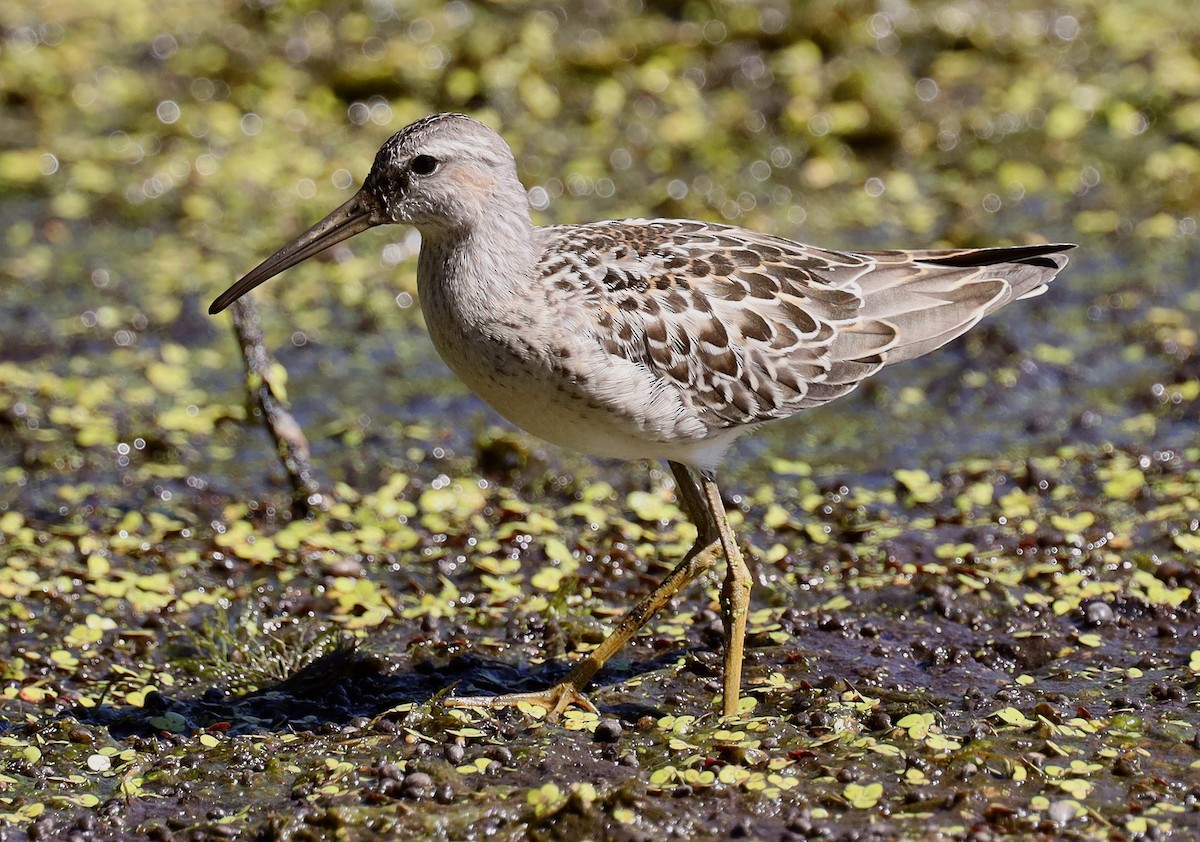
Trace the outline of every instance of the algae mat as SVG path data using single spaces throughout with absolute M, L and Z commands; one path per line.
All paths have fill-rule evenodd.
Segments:
M 0 9 L 0 276 L 0 610 L 6 634 L 0 656 L 0 837 L 7 839 L 742 838 L 1191 838 L 1198 830 L 1200 476 L 1196 196 L 1200 194 L 1200 31 L 1189 3 L 678 4 L 663 12 L 615 2 L 572 5 L 417 3 L 86 4 L 50 1 Z M 367 235 L 259 292 L 264 328 L 331 503 L 326 512 L 296 510 L 269 440 L 246 400 L 234 340 L 203 308 L 230 280 L 349 194 L 388 133 L 432 110 L 465 110 L 490 122 L 512 143 L 539 222 L 657 214 L 727 221 L 831 246 L 987 245 L 1041 238 L 1082 244 L 1048 296 L 1013 307 L 933 357 L 889 371 L 850 398 L 744 441 L 725 472 L 729 505 L 756 572 L 743 717 L 717 717 L 721 631 L 712 587 L 689 589 L 600 675 L 593 697 L 602 711 L 547 725 L 536 708 L 483 717 L 444 709 L 441 694 L 535 688 L 560 676 L 686 547 L 691 536 L 660 467 L 587 462 L 510 431 L 451 379 L 424 339 L 415 302 L 415 235 L 397 228 Z

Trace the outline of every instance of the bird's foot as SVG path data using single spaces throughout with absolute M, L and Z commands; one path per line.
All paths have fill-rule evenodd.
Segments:
M 446 707 L 484 709 L 495 709 L 518 706 L 525 704 L 538 706 L 546 710 L 546 721 L 555 722 L 566 709 L 574 705 L 593 713 L 600 713 L 595 705 L 572 683 L 565 681 L 547 690 L 494 696 L 481 696 L 451 697 L 444 700 Z

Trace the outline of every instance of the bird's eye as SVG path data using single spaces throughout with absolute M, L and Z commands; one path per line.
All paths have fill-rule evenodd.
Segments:
M 411 163 L 411 171 L 415 174 L 421 176 L 432 174 L 438 166 L 440 162 L 435 158 L 426 154 L 421 154 L 414 157 Z

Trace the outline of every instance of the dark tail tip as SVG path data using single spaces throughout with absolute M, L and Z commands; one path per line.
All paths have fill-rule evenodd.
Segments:
M 1053 269 L 1059 268 L 1059 262 L 1050 259 L 1046 259 L 1046 255 L 1056 254 L 1078 247 L 1074 244 L 1062 243 L 966 250 L 943 257 L 921 260 L 924 263 L 941 266 L 963 268 L 973 268 L 991 266 L 1004 263 L 1018 263 L 1031 266 Z

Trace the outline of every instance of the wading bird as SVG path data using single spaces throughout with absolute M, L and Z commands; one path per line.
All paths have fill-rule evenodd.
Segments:
M 535 227 L 510 148 L 496 132 L 463 114 L 437 114 L 404 127 L 382 146 L 362 187 L 352 198 L 244 276 L 211 304 L 213 314 L 278 273 L 352 236 L 381 224 L 413 224 L 421 234 L 418 274 L 419 300 L 436 350 L 459 378 L 509 421 L 554 444 L 602 457 L 668 460 L 682 505 L 698 530 L 695 544 L 669 575 L 621 619 L 600 646 L 582 658 L 560 684 L 541 692 L 450 699 L 455 706 L 495 707 L 533 701 L 556 716 L 572 703 L 596 710 L 581 692 L 599 669 L 678 591 L 724 556 L 726 571 L 721 591 L 724 646 L 723 713 L 737 713 L 751 577 L 726 518 L 714 471 L 735 439 L 761 425 L 841 397 L 884 366 L 917 357 L 944 345 L 1008 302 L 1040 294 L 1066 264 L 1069 243 L 982 249 L 850 252 L 823 249 L 731 226 L 690 220 L 640 219 Z

